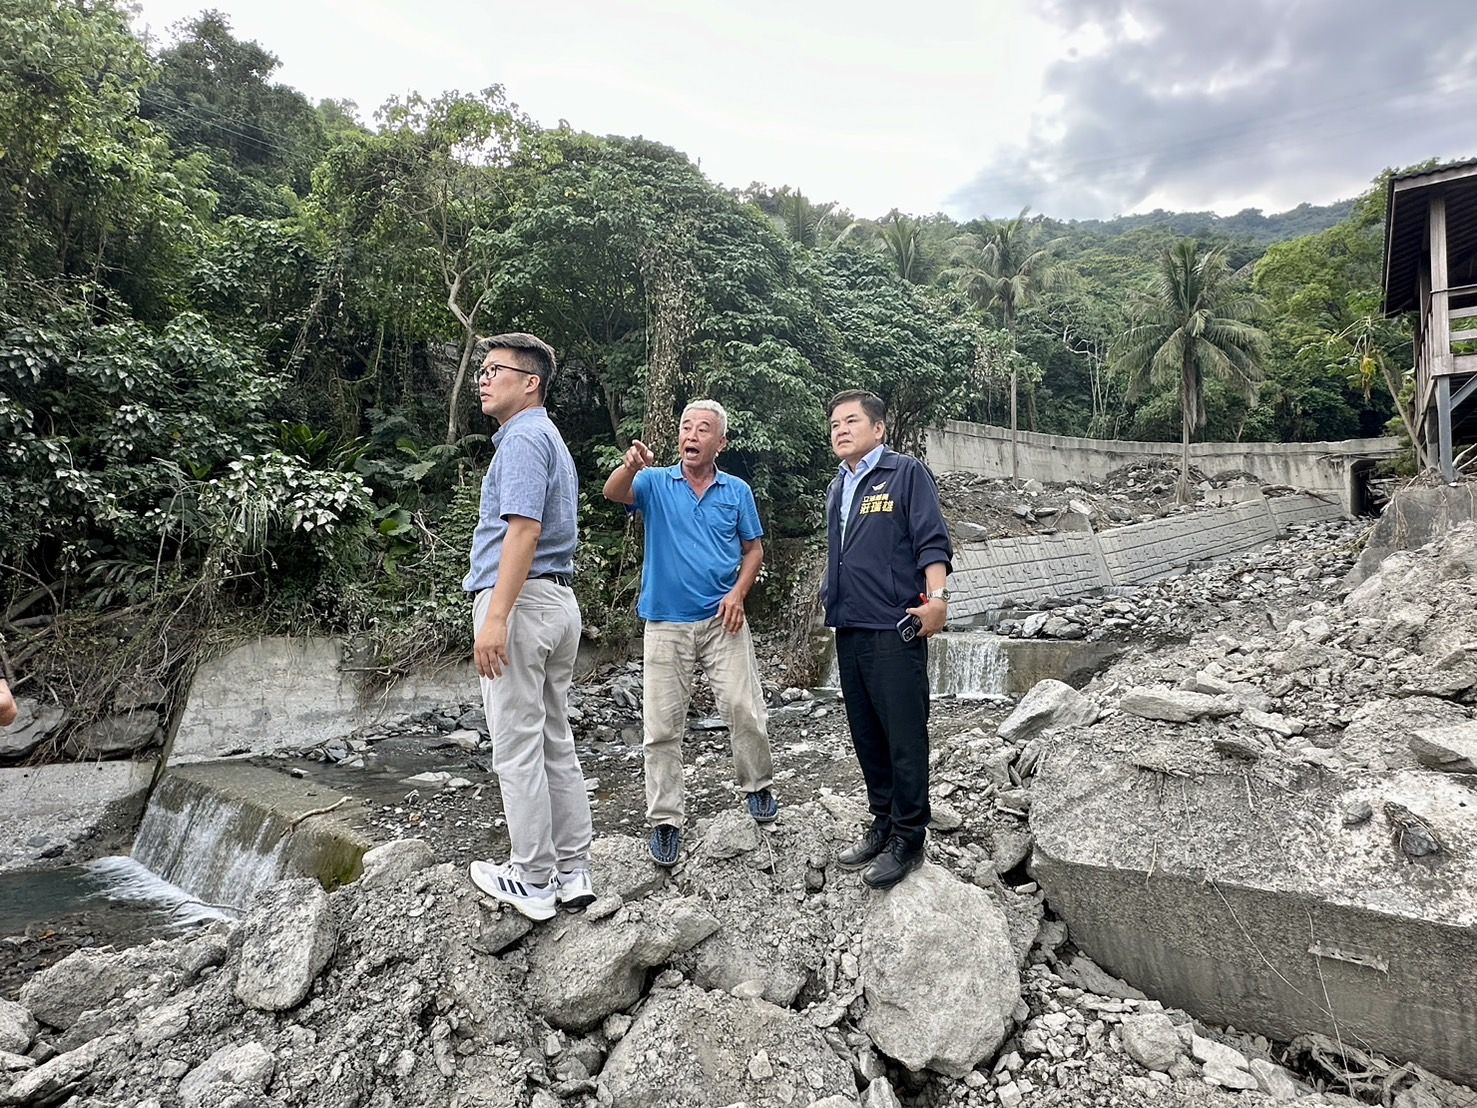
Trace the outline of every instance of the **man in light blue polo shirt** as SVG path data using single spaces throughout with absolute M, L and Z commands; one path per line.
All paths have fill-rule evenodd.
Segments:
M 744 481 L 720 470 L 715 461 L 726 444 L 727 412 L 716 401 L 698 399 L 684 409 L 678 435 L 679 464 L 656 469 L 652 452 L 637 440 L 603 486 L 604 497 L 643 514 L 646 540 L 638 614 L 645 620 L 643 698 L 645 773 L 651 856 L 660 866 L 677 863 L 685 814 L 681 746 L 695 666 L 701 664 L 729 730 L 737 782 L 746 795 L 749 814 L 759 823 L 770 823 L 779 810 L 771 791 L 772 765 L 767 733 L 767 713 L 744 605 L 763 560 L 762 529 L 752 491 Z

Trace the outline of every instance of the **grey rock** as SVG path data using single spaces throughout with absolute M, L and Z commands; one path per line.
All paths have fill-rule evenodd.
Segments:
M 861 1108 L 901 1108 L 901 1105 L 890 1083 L 885 1076 L 879 1076 L 870 1082 L 862 1094 L 861 1103 Z
M 1191 1051 L 1194 1058 L 1201 1063 L 1214 1062 L 1224 1066 L 1246 1070 L 1248 1065 L 1246 1057 L 1240 1052 L 1229 1046 L 1196 1034 L 1192 1034 Z
M 806 983 L 806 975 L 801 968 L 787 963 L 781 950 L 777 949 L 763 936 L 752 938 L 731 929 L 725 929 L 717 932 L 700 945 L 692 972 L 692 981 L 701 987 L 718 991 L 731 992 L 747 984 L 757 984 L 764 999 L 782 1007 L 789 1007 Z
M 22 1004 L 0 999 L 0 1051 L 22 1055 L 30 1046 L 38 1029 L 37 1023 L 31 1012 Z
M 1166 1072 L 1176 1060 L 1185 1054 L 1185 1048 L 1172 1022 L 1161 1012 L 1125 1015 L 1120 1026 L 1124 1048 L 1133 1060 L 1147 1069 Z
M 366 852 L 363 857 L 363 871 L 359 880 L 366 887 L 382 887 L 397 884 L 413 874 L 432 865 L 435 860 L 434 851 L 429 843 L 421 839 L 412 838 L 396 840 L 379 845 Z
M 871 900 L 862 929 L 862 981 L 868 1007 L 861 1027 L 881 1051 L 914 1070 L 924 1067 L 959 1078 L 998 1048 L 1006 1036 L 1011 1013 L 1020 999 L 1020 983 L 1006 915 L 987 893 L 956 878 L 938 866 L 927 863 L 900 884 Z
M 1103 970 L 1089 957 L 1079 952 L 1070 962 L 1060 968 L 1060 974 L 1065 981 L 1096 995 L 1121 999 L 1148 1000 L 1147 996 L 1135 987 Z
M 194 1108 L 204 1100 L 206 1092 L 212 1085 L 219 1083 L 254 1092 L 264 1092 L 275 1070 L 275 1057 L 259 1043 L 253 1041 L 220 1048 L 186 1075 L 179 1087 L 179 1097 L 187 1108 Z
M 639 998 L 647 971 L 666 962 L 673 954 L 691 949 L 718 929 L 718 921 L 694 898 L 680 898 L 628 906 L 611 919 L 593 921 L 573 917 L 561 930 L 545 929 L 531 952 L 528 983 L 533 1009 L 553 1026 L 578 1031 L 587 1030 Z
M 486 899 L 482 900 L 482 911 L 477 944 L 489 954 L 497 955 L 510 948 L 533 930 L 534 922 L 509 906 Z
M 159 712 L 150 709 L 141 709 L 111 716 L 78 729 L 68 741 L 68 749 L 77 757 L 109 758 L 126 756 L 155 744 L 162 736 Z
M 1050 729 L 1092 723 L 1098 718 L 1099 710 L 1093 702 L 1064 682 L 1048 679 L 1037 683 L 1022 699 L 1015 709 L 996 729 L 1000 738 L 1010 742 L 1023 741 Z
M 652 994 L 628 1032 L 612 1050 L 600 1078 L 610 1091 L 612 1108 L 680 1108 L 695 1105 L 725 1106 L 741 1103 L 751 1108 L 793 1108 L 837 1096 L 854 1107 L 855 1085 L 850 1066 L 834 1052 L 820 1032 L 796 1014 L 758 999 L 745 1000 L 684 985 Z M 754 1078 L 749 1062 L 762 1050 L 773 1072 L 769 1078 Z
M 1277 713 L 1262 711 L 1245 706 L 1242 710 L 1242 718 L 1255 727 L 1272 732 L 1286 738 L 1302 734 L 1307 729 L 1304 721 Z
M 628 835 L 600 835 L 592 843 L 590 854 L 592 870 L 602 895 L 614 894 L 627 902 L 639 900 L 663 888 L 669 880 L 669 871 L 655 865 L 651 861 L 645 841 Z
M 124 1040 L 116 1035 L 94 1040 L 74 1050 L 59 1055 L 27 1072 L 12 1084 L 5 1098 L 8 1103 L 25 1106 L 54 1103 L 70 1092 L 85 1084 L 106 1054 L 123 1045 Z
M 4 1051 L 0 1051 L 0 1083 L 0 1088 L 4 1088 L 8 1083 L 21 1073 L 35 1068 L 39 1064 L 36 1060 L 21 1054 Z
M 44 1024 L 62 1030 L 70 1028 L 85 1011 L 104 1008 L 131 984 L 134 976 L 122 958 L 110 952 L 83 949 L 77 951 L 33 976 L 20 990 L 20 1003 Z
M 1233 714 L 1239 707 L 1227 698 L 1175 689 L 1141 687 L 1130 689 L 1123 697 L 1119 705 L 1122 711 L 1143 718 L 1171 722 L 1191 722 L 1206 718 L 1220 717 Z
M 188 1028 L 190 1021 L 190 1008 L 188 1000 L 180 1000 L 150 1009 L 141 1014 L 134 1029 L 134 1035 L 139 1044 L 147 1049 L 152 1049 L 176 1038 Z
M 1250 1071 L 1256 1079 L 1259 1089 L 1278 1100 L 1294 1100 L 1301 1095 L 1302 1089 L 1287 1070 L 1263 1059 L 1253 1057 L 1249 1064 Z
M 281 882 L 258 897 L 242 926 L 244 936 L 235 989 L 236 996 L 250 1007 L 265 1011 L 283 1011 L 299 1005 L 332 955 L 336 941 L 336 931 L 327 896 L 315 879 L 295 879 Z
M 963 825 L 964 820 L 959 811 L 946 801 L 934 800 L 930 804 L 931 818 L 928 826 L 934 830 L 944 832 L 956 830 Z
M 1248 1070 L 1234 1066 L 1217 1058 L 1206 1061 L 1203 1065 L 1203 1074 L 1207 1081 L 1225 1088 L 1244 1090 L 1253 1090 L 1258 1088 L 1258 1081 Z
M 31 753 L 66 721 L 67 712 L 60 707 L 44 705 L 30 697 L 17 697 L 15 701 L 17 710 L 17 718 L 9 726 L 0 728 L 0 761 L 14 761 L 24 758 Z
M 760 844 L 760 832 L 757 825 L 748 815 L 746 811 L 729 810 L 721 813 L 708 822 L 703 834 L 701 851 L 704 856 L 716 860 L 728 859 L 756 850 Z
M 1372 818 L 1373 812 L 1371 804 L 1366 800 L 1358 799 L 1346 803 L 1343 808 L 1342 822 L 1344 826 L 1358 826 Z
M 1408 741 L 1411 752 L 1423 766 L 1444 772 L 1461 773 L 1477 773 L 1477 720 L 1448 726 L 1417 729 Z

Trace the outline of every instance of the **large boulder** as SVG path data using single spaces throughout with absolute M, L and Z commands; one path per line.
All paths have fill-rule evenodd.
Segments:
M 135 980 L 135 974 L 123 957 L 110 951 L 81 949 L 34 975 L 20 990 L 20 1003 L 42 1022 L 61 1031 L 70 1028 L 85 1011 L 103 1008 L 125 991 Z
M 275 1058 L 259 1043 L 252 1041 L 246 1043 L 222 1047 L 186 1075 L 179 1085 L 179 1098 L 187 1108 L 195 1108 L 205 1100 L 208 1093 L 214 1092 L 212 1086 L 223 1085 L 227 1088 L 263 1092 L 272 1078 L 275 1068 Z
M 900 884 L 875 898 L 867 911 L 862 932 L 861 978 L 868 1008 L 861 1027 L 880 1050 L 913 1070 L 928 1068 L 957 1078 L 996 1051 L 1005 1039 L 1012 1011 L 1020 999 L 1020 982 L 1005 913 L 983 889 L 962 882 L 940 867 L 926 864 Z
M 613 1108 L 705 1108 L 742 1103 L 751 1108 L 795 1108 L 835 1095 L 854 1102 L 856 1085 L 849 1065 L 834 1053 L 818 1030 L 792 1012 L 758 999 L 742 999 L 685 985 L 673 990 L 659 990 L 650 997 L 629 1031 L 613 1049 L 600 1076 L 612 1097 Z
M 394 840 L 372 848 L 364 854 L 362 862 L 363 869 L 359 880 L 364 887 L 376 887 L 392 885 L 404 880 L 413 874 L 432 865 L 435 860 L 434 852 L 429 843 L 421 839 L 412 838 Z
M 1008 741 L 1024 741 L 1047 730 L 1070 726 L 1091 724 L 1098 718 L 1099 710 L 1096 704 L 1069 685 L 1054 679 L 1038 681 L 1021 700 L 1015 709 L 996 729 L 999 737 Z
M 332 956 L 337 936 L 327 896 L 316 880 L 300 878 L 280 882 L 259 896 L 242 926 L 244 935 L 235 989 L 236 996 L 249 1007 L 265 1011 L 281 1011 L 295 1007 L 305 998 L 312 984 Z
M 675 954 L 692 948 L 719 928 L 718 921 L 694 898 L 675 898 L 626 906 L 609 919 L 593 920 L 573 917 L 561 928 L 543 930 L 531 953 L 528 981 L 533 1009 L 552 1025 L 583 1032 L 639 998 L 647 970 L 664 963 Z

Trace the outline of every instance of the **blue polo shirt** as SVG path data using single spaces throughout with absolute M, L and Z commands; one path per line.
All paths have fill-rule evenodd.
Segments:
M 714 482 L 699 501 L 678 465 L 644 469 L 633 479 L 634 509 L 644 516 L 646 540 L 638 615 L 647 621 L 689 623 L 710 619 L 717 614 L 721 600 L 736 585 L 742 554 L 741 542 L 761 538 L 763 534 L 752 489 L 743 480 L 718 470 Z

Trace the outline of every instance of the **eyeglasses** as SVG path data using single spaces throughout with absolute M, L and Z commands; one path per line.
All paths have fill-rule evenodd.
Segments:
M 481 368 L 478 375 L 479 381 L 486 381 L 494 379 L 500 370 L 508 370 L 532 376 L 542 376 L 536 372 L 527 370 L 516 366 L 494 363 L 489 363 Z

